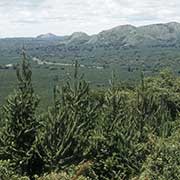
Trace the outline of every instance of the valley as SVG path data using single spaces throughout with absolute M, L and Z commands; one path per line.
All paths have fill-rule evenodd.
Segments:
M 0 101 L 4 103 L 4 98 L 11 92 L 15 85 L 15 68 L 16 64 L 20 63 L 22 58 L 22 48 L 25 47 L 27 55 L 32 67 L 33 75 L 33 82 L 37 91 L 41 91 L 42 104 L 44 104 L 45 99 L 52 96 L 52 88 L 56 83 L 62 84 L 73 72 L 73 65 L 76 59 L 79 63 L 79 68 L 80 74 L 84 74 L 85 79 L 88 81 L 93 88 L 103 89 L 109 86 L 109 80 L 111 79 L 112 73 L 114 70 L 118 81 L 135 84 L 139 80 L 141 72 L 144 72 L 145 76 L 152 76 L 158 74 L 163 69 L 167 68 L 172 71 L 178 76 L 180 72 L 180 24 L 175 22 L 164 24 L 157 24 L 139 27 L 136 27 L 128 25 L 119 26 L 99 33 L 95 35 L 90 36 L 85 33 L 77 32 L 69 36 L 58 36 L 50 33 L 48 34 L 40 35 L 34 38 L 8 38 L 0 39 Z

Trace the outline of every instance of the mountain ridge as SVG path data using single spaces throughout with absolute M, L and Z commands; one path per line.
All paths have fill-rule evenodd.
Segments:
M 117 26 L 113 28 L 106 30 L 100 32 L 99 34 L 89 35 L 83 32 L 76 32 L 68 36 L 59 36 L 51 33 L 45 34 L 40 35 L 34 38 L 22 38 L 0 39 L 0 53 L 3 54 L 16 53 L 20 53 L 23 44 L 26 48 L 29 54 L 33 56 L 47 56 L 65 58 L 72 58 L 76 57 L 85 58 L 93 57 L 95 60 L 99 59 L 103 57 L 108 57 L 112 56 L 117 59 L 119 57 L 124 55 L 128 56 L 127 51 L 140 51 L 140 56 L 144 54 L 144 48 L 149 53 L 158 48 L 162 50 L 165 48 L 170 48 L 174 51 L 175 50 L 180 49 L 180 23 L 176 22 L 171 22 L 167 23 L 163 23 L 141 26 L 137 27 L 129 24 Z
M 70 35 L 58 35 L 54 33 L 50 32 L 44 34 L 40 34 L 35 37 L 27 36 L 29 37 L 24 36 L 20 37 L 6 37 L 0 38 L 1 39 L 13 39 L 28 38 L 38 38 L 42 36 L 63 37 L 72 36 L 73 34 L 80 33 L 87 34 L 89 36 L 93 36 L 101 33 L 105 31 L 109 31 L 114 29 L 118 29 L 126 27 L 139 28 L 148 27 L 156 25 L 167 25 L 180 26 L 180 22 L 172 21 L 171 22 L 163 23 L 157 23 L 145 25 L 137 26 L 129 24 L 126 24 L 117 26 L 104 30 L 101 31 L 97 33 L 90 35 L 85 32 L 76 32 L 76 31 L 74 32 Z

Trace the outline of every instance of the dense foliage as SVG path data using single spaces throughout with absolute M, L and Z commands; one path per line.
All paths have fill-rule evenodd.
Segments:
M 44 111 L 44 113 L 38 113 L 38 108 L 39 98 L 34 92 L 31 77 L 31 67 L 24 53 L 21 67 L 17 67 L 17 72 L 18 86 L 14 93 L 7 99 L 7 103 L 1 108 L 1 123 L 2 129 L 0 133 L 0 179 L 6 180 L 11 179 L 32 179 L 47 180 L 51 179 L 94 180 L 149 179 L 158 179 L 162 180 L 175 179 L 180 179 L 180 173 L 179 169 L 180 159 L 180 132 L 179 114 L 180 106 L 180 79 L 174 76 L 171 72 L 165 71 L 161 72 L 157 77 L 146 78 L 142 75 L 140 84 L 133 87 L 129 87 L 118 83 L 113 72 L 109 89 L 101 91 L 91 89 L 88 83 L 78 76 L 78 64 L 76 61 L 74 76 L 68 80 L 66 84 L 54 85 L 54 91 L 53 106 Z

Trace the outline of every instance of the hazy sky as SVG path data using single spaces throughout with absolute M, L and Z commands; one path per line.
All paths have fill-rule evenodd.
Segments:
M 141 25 L 149 24 L 154 23 L 160 23 L 172 21 L 176 21 L 180 22 L 180 0 L 0 0 L 0 37 L 25 36 L 35 36 L 39 34 L 46 33 L 50 32 L 59 35 L 70 34 L 76 31 L 83 31 L 89 34 L 97 33 L 100 31 L 124 24 Z

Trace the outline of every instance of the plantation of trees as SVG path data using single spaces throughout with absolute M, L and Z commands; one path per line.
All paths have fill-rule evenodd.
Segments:
M 30 179 L 43 180 L 173 180 L 180 179 L 180 119 L 179 115 L 180 105 L 180 78 L 167 71 L 162 71 L 158 76 L 154 77 L 144 78 L 142 73 L 141 81 L 134 87 L 126 86 L 117 82 L 115 75 L 113 74 L 109 88 L 106 90 L 94 90 L 90 88 L 88 83 L 78 74 L 78 64 L 76 61 L 74 75 L 68 82 L 59 87 L 58 84 L 54 86 L 53 106 L 40 113 L 37 108 L 40 101 L 39 96 L 35 94 L 31 78 L 32 74 L 30 64 L 23 52 L 23 60 L 17 69 L 17 78 L 18 82 L 17 89 L 8 97 L 5 105 L 1 108 L 0 119 L 1 128 L 0 135 L 0 179 L 5 180 L 26 180 Z

